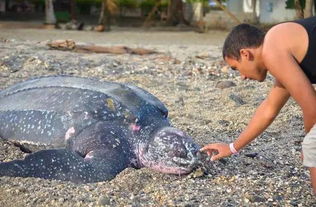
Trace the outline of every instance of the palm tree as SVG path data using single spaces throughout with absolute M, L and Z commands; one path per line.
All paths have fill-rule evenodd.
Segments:
M 294 4 L 296 12 L 296 18 L 299 19 L 304 18 L 304 12 L 302 4 L 302 1 L 300 0 L 294 0 Z
M 111 16 L 116 12 L 118 8 L 116 0 L 102 0 L 101 10 L 98 23 L 99 23 L 100 26 L 103 26 L 106 31 L 108 31 L 110 30 L 111 22 Z
M 45 23 L 48 24 L 54 24 L 56 23 L 56 19 L 54 11 L 53 0 L 45 0 Z
M 76 4 L 76 0 L 70 0 L 70 12 L 71 20 L 73 21 L 77 20 L 77 17 L 76 6 L 77 8 Z
M 311 17 L 313 14 L 313 5 L 314 1 L 312 0 L 306 0 L 305 2 L 304 17 L 304 18 Z
M 169 25 L 186 24 L 188 25 L 189 24 L 185 19 L 184 17 L 183 4 L 182 0 L 169 0 L 167 15 L 167 24 Z
M 254 23 L 258 23 L 258 19 L 256 11 L 257 1 L 258 0 L 252 0 L 252 5 L 253 9 L 252 16 L 252 22 Z

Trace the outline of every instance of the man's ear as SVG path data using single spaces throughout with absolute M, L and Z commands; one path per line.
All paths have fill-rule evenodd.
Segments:
M 248 49 L 240 49 L 240 53 L 241 57 L 246 59 L 247 60 L 252 60 L 253 59 L 253 55 L 251 51 Z

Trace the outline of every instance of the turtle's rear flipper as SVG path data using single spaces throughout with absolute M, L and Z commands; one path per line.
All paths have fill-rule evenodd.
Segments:
M 54 179 L 67 181 L 71 181 L 77 183 L 81 183 L 96 182 L 101 181 L 108 180 L 114 177 L 117 174 L 118 168 L 114 174 L 108 164 L 104 166 L 100 163 L 108 163 L 107 162 L 107 157 L 101 158 L 96 162 L 93 162 L 93 159 L 88 161 L 83 158 L 76 153 L 66 149 L 51 149 L 49 150 L 43 150 L 29 155 L 23 160 L 17 160 L 9 162 L 0 163 L 0 176 L 23 177 L 35 177 L 47 179 Z M 100 164 L 95 164 L 99 162 Z

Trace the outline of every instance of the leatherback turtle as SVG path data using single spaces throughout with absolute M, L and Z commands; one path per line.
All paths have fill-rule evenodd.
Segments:
M 28 155 L 22 160 L 16 160 L 0 163 L 0 176 L 37 177 L 48 179 L 66 180 L 79 183 L 96 182 L 110 179 L 127 167 L 141 168 L 148 167 L 164 173 L 177 174 L 187 174 L 195 168 L 198 158 L 198 151 L 200 147 L 187 135 L 178 129 L 172 127 L 168 119 L 168 110 L 161 101 L 148 92 L 134 85 L 101 81 L 94 79 L 69 76 L 49 76 L 31 79 L 14 85 L 0 92 L 0 138 L 20 143 L 45 144 L 47 149 L 34 152 Z

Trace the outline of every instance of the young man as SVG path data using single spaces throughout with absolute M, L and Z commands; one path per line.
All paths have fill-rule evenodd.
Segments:
M 268 72 L 275 77 L 275 81 L 274 85 L 266 98 L 257 109 L 251 120 L 246 128 L 233 143 L 228 144 L 224 143 L 215 143 L 204 146 L 201 150 L 207 153 L 214 160 L 229 156 L 240 150 L 262 133 L 273 121 L 291 95 L 303 110 L 304 126 L 307 134 L 302 144 L 303 160 L 303 164 L 308 167 L 310 171 L 313 190 L 316 195 L 316 93 L 312 85 L 316 80 L 316 16 L 311 18 L 288 22 L 279 24 L 273 27 L 265 34 L 255 27 L 247 24 L 242 24 L 235 27 L 228 36 L 223 47 L 223 57 L 228 64 L 234 69 L 238 70 L 244 79 L 251 79 L 259 81 L 264 81 Z

